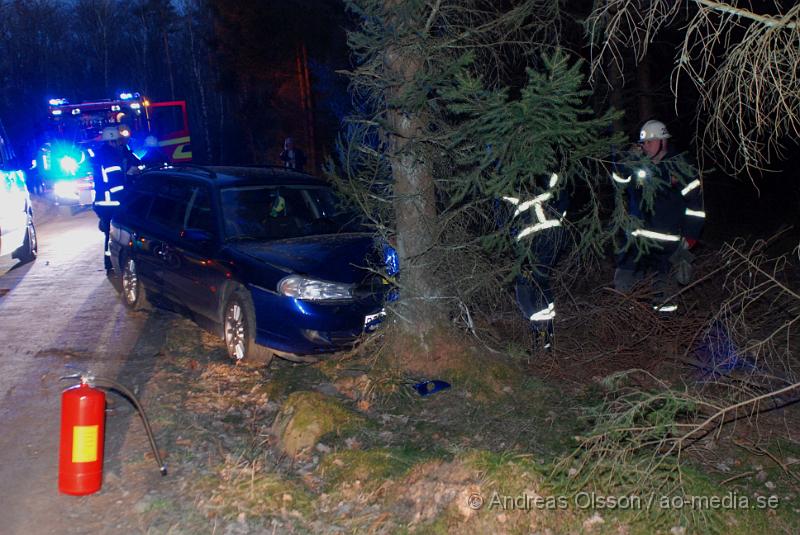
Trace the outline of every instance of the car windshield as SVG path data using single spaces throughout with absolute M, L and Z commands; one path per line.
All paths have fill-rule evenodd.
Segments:
M 363 231 L 363 227 L 352 213 L 344 210 L 331 189 L 323 186 L 306 186 L 290 185 L 280 186 L 255 185 L 226 188 L 221 190 L 221 198 L 226 240 L 269 240 L 301 237 L 342 232 Z

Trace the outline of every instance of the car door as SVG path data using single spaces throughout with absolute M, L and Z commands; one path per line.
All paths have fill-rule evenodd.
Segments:
M 129 256 L 137 263 L 137 273 L 139 277 L 150 292 L 160 293 L 162 288 L 161 260 L 155 256 L 152 246 L 152 235 L 149 222 L 149 213 L 154 200 L 155 192 L 151 189 L 156 185 L 152 178 L 145 176 L 134 179 L 126 188 L 126 195 L 124 203 L 112 220 L 111 227 L 111 250 L 113 255 L 122 253 L 125 258 Z
M 146 218 L 138 223 L 131 237 L 140 273 L 147 287 L 170 298 L 169 291 L 165 278 L 174 267 L 175 258 L 171 253 L 173 245 L 178 240 L 191 192 L 190 186 L 183 181 L 159 175 L 148 186 L 148 193 L 153 197 Z
M 28 195 L 25 184 L 23 172 L 15 166 L 16 162 L 1 125 L 0 126 L 0 256 L 12 253 L 23 244 L 28 220 L 27 207 Z
M 210 189 L 202 184 L 193 188 L 179 238 L 172 246 L 170 252 L 170 260 L 165 271 L 165 287 L 170 294 L 194 312 L 213 319 L 217 312 L 218 291 L 224 283 L 229 272 L 226 266 L 220 263 L 216 257 L 220 242 L 218 217 L 212 207 Z

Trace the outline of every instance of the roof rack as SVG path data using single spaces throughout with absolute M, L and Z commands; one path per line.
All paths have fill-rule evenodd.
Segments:
M 272 169 L 279 170 L 301 174 L 307 175 L 318 178 L 306 171 L 299 171 L 295 169 L 287 167 L 282 164 L 245 164 L 241 165 L 237 164 L 235 165 L 215 165 L 209 167 L 237 168 L 256 169 Z
M 203 171 L 207 173 L 210 178 L 216 178 L 217 174 L 206 166 L 190 163 L 179 163 L 175 164 L 170 164 L 167 168 L 177 169 L 196 170 Z

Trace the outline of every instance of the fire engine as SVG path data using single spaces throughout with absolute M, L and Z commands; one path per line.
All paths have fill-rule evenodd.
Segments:
M 172 163 L 190 162 L 192 158 L 191 144 L 185 100 L 153 102 L 141 94 L 125 92 L 119 94 L 117 99 L 72 103 L 62 98 L 50 99 L 48 103 L 48 118 L 43 138 L 36 157 L 32 162 L 32 171 L 38 173 L 39 181 L 54 194 L 56 202 L 60 204 L 87 205 L 92 203 L 93 187 L 92 165 L 90 159 L 93 148 L 99 141 L 100 132 L 107 126 L 127 125 L 131 135 L 129 143 L 133 152 L 140 156 L 145 152 L 145 139 L 149 136 L 154 136 L 165 157 Z

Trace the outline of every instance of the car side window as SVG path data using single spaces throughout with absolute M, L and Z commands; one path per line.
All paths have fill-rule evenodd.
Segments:
M 168 179 L 156 185 L 155 190 L 155 197 L 151 206 L 148 219 L 159 226 L 172 230 L 177 231 L 181 230 L 192 193 L 193 188 L 188 184 Z
M 207 188 L 203 187 L 197 187 L 194 191 L 186 221 L 185 228 L 196 229 L 206 231 L 211 233 L 215 233 L 215 224 L 213 216 L 209 194 Z
M 131 216 L 142 220 L 146 219 L 153 199 L 153 195 L 145 189 L 139 190 L 131 190 L 128 194 L 125 205 L 125 211 Z

